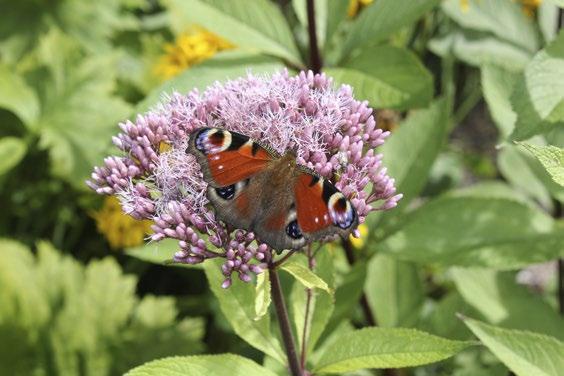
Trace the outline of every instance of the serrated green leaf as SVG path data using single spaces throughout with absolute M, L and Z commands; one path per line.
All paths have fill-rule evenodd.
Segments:
M 128 372 L 126 376 L 177 376 L 181 375 L 200 376 L 207 376 L 211 375 L 224 376 L 277 376 L 273 372 L 257 364 L 250 360 L 234 354 L 222 354 L 220 355 L 208 355 L 184 357 L 173 357 L 157 360 L 147 363 Z
M 48 372 L 67 375 L 92 374 L 100 375 L 119 374 L 148 360 L 173 354 L 188 355 L 202 350 L 203 323 L 202 319 L 186 319 L 176 323 L 177 311 L 172 298 L 145 297 L 140 303 L 134 294 L 136 277 L 123 275 L 117 263 L 109 258 L 91 263 L 86 267 L 68 256 L 63 256 L 46 242 L 37 243 L 37 258 L 27 248 L 10 241 L 0 241 L 0 322 L 0 374 L 28 374 Z
M 524 147 L 538 159 L 555 182 L 564 187 L 564 149 L 549 145 L 547 146 L 537 146 L 526 143 L 519 143 Z
M 506 365 L 519 376 L 528 376 L 532 375 L 547 376 L 558 376 L 564 368 L 564 344 L 555 338 L 531 332 L 514 330 L 502 329 L 468 318 L 464 318 L 464 322 L 485 345 Z
M 403 27 L 412 23 L 440 2 L 437 0 L 422 0 L 415 2 L 408 0 L 379 0 L 365 9 L 354 22 L 343 44 L 341 51 L 341 59 L 345 60 L 351 57 L 351 53 L 354 49 L 366 46 L 368 44 L 375 44 L 384 40 Z
M 227 319 L 237 335 L 254 347 L 275 358 L 282 363 L 285 363 L 285 356 L 276 337 L 271 334 L 270 327 L 270 319 L 269 315 L 265 315 L 258 320 L 255 320 L 256 316 L 255 309 L 255 289 L 252 284 L 239 281 L 235 281 L 229 289 L 223 289 L 221 285 L 225 277 L 221 272 L 221 260 L 209 260 L 204 263 L 204 268 L 210 287 L 212 291 L 219 301 L 221 310 Z
M 296 262 L 290 261 L 291 262 L 286 262 L 279 267 L 290 274 L 299 282 L 306 288 L 315 288 L 323 290 L 332 295 L 334 291 L 328 286 L 326 282 L 312 271 L 306 266 Z
M 4 64 L 0 64 L 0 107 L 8 110 L 16 114 L 26 126 L 31 126 L 35 121 L 39 114 L 39 102 L 36 94 L 31 87 L 29 87 L 22 77 L 15 73 L 13 69 Z
M 256 292 L 255 303 L 255 311 L 256 315 L 255 320 L 258 320 L 264 316 L 268 311 L 271 301 L 271 287 L 269 277 L 269 271 L 265 270 L 257 276 Z
M 136 108 L 136 112 L 141 113 L 146 111 L 160 103 L 165 95 L 169 95 L 174 91 L 182 93 L 186 93 L 194 89 L 204 90 L 208 86 L 218 81 L 221 82 L 230 79 L 235 79 L 246 74 L 249 71 L 256 74 L 269 73 L 273 73 L 284 68 L 283 64 L 272 58 L 248 53 L 235 50 L 236 51 L 225 51 L 218 54 L 202 63 L 188 69 L 176 77 L 167 81 L 150 92 L 145 99 L 138 104 Z
M 368 368 L 395 368 L 416 366 L 440 361 L 456 354 L 473 343 L 449 340 L 412 329 L 394 328 L 367 328 L 351 332 L 340 337 L 337 343 L 326 348 L 313 372 L 326 373 L 341 373 Z
M 517 121 L 510 139 L 517 140 L 524 140 L 534 135 L 546 132 L 557 126 L 563 126 L 564 122 L 564 85 L 560 79 L 564 73 L 564 32 L 560 32 L 554 41 L 547 47 L 536 54 L 517 83 L 511 100 L 514 109 L 517 114 Z
M 410 327 L 415 324 L 423 305 L 425 296 L 422 282 L 418 273 L 418 268 L 413 264 L 399 261 L 385 255 L 378 254 L 370 260 L 364 289 L 365 293 L 379 326 L 386 327 Z
M 481 266 L 502 269 L 515 269 L 533 263 L 556 259 L 564 254 L 564 234 L 558 231 L 552 232 L 553 220 L 543 212 L 520 201 L 512 199 L 463 196 L 453 197 L 447 196 L 433 200 L 403 218 L 397 226 L 397 231 L 386 238 L 379 245 L 380 249 L 402 259 L 425 263 L 433 263 L 444 265 Z
M 42 112 L 33 127 L 40 133 L 40 146 L 49 150 L 51 168 L 54 174 L 74 184 L 80 188 L 85 188 L 84 181 L 89 175 L 93 165 L 99 164 L 106 153 L 111 137 L 117 130 L 117 123 L 129 114 L 131 108 L 125 102 L 112 94 L 115 81 L 112 56 L 83 58 L 77 51 L 77 47 L 74 41 L 56 31 L 52 31 L 41 40 L 40 56 L 49 73 L 42 83 L 43 87 L 41 98 Z
M 354 88 L 355 96 L 361 100 L 368 100 L 371 106 L 381 108 L 404 109 L 427 106 L 432 99 L 433 83 L 432 76 L 415 55 L 408 50 L 390 46 L 377 46 L 364 49 L 360 54 L 341 67 L 325 69 L 325 72 L 334 78 L 338 84 L 349 84 Z
M 302 66 L 301 60 L 290 29 L 282 13 L 276 5 L 266 0 L 255 0 L 251 5 L 245 0 L 224 1 L 220 0 L 167 0 L 172 25 L 177 33 L 184 31 L 188 24 L 198 24 L 228 40 L 240 48 L 253 52 L 257 51 L 283 58 L 299 66 Z
M 441 3 L 443 11 L 451 18 L 461 26 L 465 28 L 490 33 L 503 40 L 505 40 L 530 52 L 535 52 L 538 48 L 539 43 L 532 19 L 528 19 L 521 10 L 519 4 L 510 1 L 500 0 L 471 0 L 467 1 L 467 6 L 463 7 L 459 0 L 448 0 Z
M 451 273 L 457 288 L 464 300 L 481 314 L 489 322 L 496 325 L 512 329 L 529 330 L 558 337 L 560 339 L 564 339 L 564 322 L 553 308 L 539 296 L 535 296 L 523 286 L 516 285 L 514 273 L 502 273 L 484 269 L 473 269 L 454 268 Z M 467 315 L 471 312 L 462 311 Z
M 0 139 L 0 176 L 4 174 L 10 170 L 17 165 L 24 156 L 27 150 L 27 146 L 25 142 L 19 138 L 15 137 L 4 137 Z

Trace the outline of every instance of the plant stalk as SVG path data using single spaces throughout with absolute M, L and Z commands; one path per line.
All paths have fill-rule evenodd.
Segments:
M 279 278 L 276 268 L 271 265 L 269 268 L 269 277 L 271 285 L 272 300 L 273 300 L 277 315 L 281 332 L 287 356 L 289 366 L 292 376 L 302 376 L 303 374 L 298 358 L 293 334 L 291 330 L 288 313 L 285 303 L 284 297 Z
M 312 289 L 308 288 L 306 290 L 306 305 L 304 319 L 304 325 L 302 334 L 300 364 L 302 369 L 305 369 L 306 362 L 307 356 L 307 340 L 309 319 L 310 313 L 310 309 L 312 301 Z M 308 260 L 308 268 L 313 271 L 314 264 L 313 261 L 313 254 L 311 244 L 306 248 L 306 253 Z
M 320 73 L 322 66 L 322 62 L 321 55 L 319 50 L 316 31 L 315 8 L 314 0 L 307 0 L 307 7 L 308 29 L 309 42 L 310 52 L 310 69 L 315 73 Z

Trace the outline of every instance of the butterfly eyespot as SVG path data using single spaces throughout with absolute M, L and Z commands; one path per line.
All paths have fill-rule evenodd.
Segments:
M 301 230 L 296 220 L 292 220 L 286 227 L 286 232 L 288 236 L 294 239 L 299 239 L 303 237 Z
M 215 189 L 215 190 L 218 196 L 225 200 L 229 200 L 233 198 L 235 194 L 236 190 L 235 184 L 224 187 L 216 188 Z

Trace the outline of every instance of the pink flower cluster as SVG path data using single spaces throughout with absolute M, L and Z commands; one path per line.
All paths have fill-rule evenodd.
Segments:
M 99 194 L 118 195 L 125 212 L 138 219 L 154 220 L 152 240 L 157 241 L 167 237 L 177 239 L 180 249 L 175 256 L 175 261 L 193 264 L 201 262 L 208 258 L 222 257 L 226 259 L 222 269 L 226 279 L 223 286 L 229 287 L 233 273 L 237 273 L 241 280 L 250 281 L 250 273 L 260 273 L 273 256 L 269 247 L 256 241 L 254 234 L 240 230 L 231 231 L 216 219 L 205 194 L 207 184 L 203 181 L 199 166 L 192 155 L 185 153 L 189 133 L 200 127 L 218 127 L 242 133 L 267 144 L 282 154 L 287 150 L 295 151 L 299 163 L 309 167 L 333 181 L 356 207 L 361 224 L 370 211 L 391 209 L 402 196 L 395 193 L 394 180 L 389 177 L 381 163 L 382 155 L 375 152 L 375 148 L 382 145 L 389 133 L 377 128 L 372 111 L 366 103 L 354 100 L 351 87 L 344 85 L 336 90 L 326 75 L 302 72 L 296 76 L 291 76 L 284 70 L 269 77 L 249 76 L 221 84 L 217 83 L 200 94 L 196 89 L 187 95 L 173 94 L 166 104 L 136 119 L 120 124 L 122 132 L 112 139 L 125 156 L 106 157 L 103 166 L 95 168 L 87 184 Z

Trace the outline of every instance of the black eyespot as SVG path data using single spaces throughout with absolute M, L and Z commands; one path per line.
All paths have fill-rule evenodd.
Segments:
M 301 230 L 298 225 L 297 220 L 293 220 L 293 221 L 289 223 L 286 227 L 286 232 L 288 236 L 294 239 L 298 239 L 303 237 Z
M 232 185 L 224 187 L 216 188 L 215 187 L 216 192 L 221 198 L 225 200 L 229 200 L 233 198 L 235 194 L 236 188 L 234 184 Z

